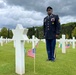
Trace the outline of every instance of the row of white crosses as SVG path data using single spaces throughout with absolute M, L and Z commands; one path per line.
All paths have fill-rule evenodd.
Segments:
M 34 45 L 36 46 L 39 41 L 39 39 L 33 35 L 31 40 L 30 38 L 29 41 L 33 43 L 34 40 Z M 33 47 L 33 46 L 32 45 L 32 47 Z
M 3 46 L 3 41 L 6 41 L 6 44 L 8 40 L 13 41 L 14 41 L 15 53 L 15 65 L 16 69 L 15 69 L 17 74 L 21 74 L 19 75 L 25 74 L 25 53 L 24 49 L 25 51 L 24 46 L 25 41 L 29 41 L 30 40 L 32 43 L 32 50 L 39 41 L 39 39 L 38 39 L 34 36 L 32 36 L 32 39 L 29 39 L 28 38 L 26 34 L 27 34 L 28 29 L 24 28 L 23 27 L 21 24 L 19 24 L 15 27 L 17 28 L 11 31 L 13 31 L 13 39 L 6 39 L 8 38 L 4 39 L 3 38 L 2 36 L 0 39 L 1 46 Z
M 41 39 L 42 42 L 43 40 L 44 44 L 46 42 L 45 39 Z
M 3 45 L 3 43 L 7 43 L 13 40 L 14 39 L 11 39 L 3 38 L 1 35 L 0 39 L 0 43 L 2 47 Z
M 66 45 L 68 42 L 72 43 L 73 50 L 74 48 L 75 50 L 75 45 L 76 41 L 74 36 L 73 39 L 65 39 L 65 34 L 64 36 L 63 34 L 61 39 L 57 39 L 56 42 L 60 42 L 58 43 L 62 44 L 62 53 L 66 53 Z M 41 39 L 42 42 L 43 40 L 44 44 L 46 42 L 45 39 Z
M 74 50 L 75 48 L 75 43 L 76 41 L 74 36 L 73 39 L 65 39 L 65 35 L 62 35 L 62 38 L 59 40 L 56 41 L 59 42 L 62 44 L 62 53 L 66 53 L 66 42 L 72 42 Z
M 75 43 L 76 41 L 74 36 L 73 39 L 66 39 L 66 43 L 67 45 L 69 41 L 70 43 L 70 45 L 71 43 L 74 50 L 75 48 Z
M 28 39 L 26 35 L 28 30 L 23 28 L 21 24 L 18 24 L 15 30 L 11 30 L 13 31 L 13 36 L 14 34 L 13 39 L 6 39 L 8 38 L 4 39 L 2 36 L 0 39 L 1 46 L 3 46 L 3 42 L 6 41 L 6 43 L 9 41 L 14 41 L 15 53 L 15 63 L 16 69 L 16 73 L 21 75 L 25 73 L 25 65 L 24 61 L 25 63 L 24 56 L 25 58 L 24 49 L 24 40 L 27 40 Z
M 5 40 L 1 35 L 0 39 L 0 43 L 2 47 L 4 43 L 7 43 L 13 41 L 13 39 L 9 39 L 5 38 Z M 39 39 L 38 38 L 34 36 L 35 40 L 35 45 L 38 43 Z M 30 43 L 31 43 L 33 38 L 31 39 L 25 40 L 25 42 Z M 15 41 L 14 43 L 14 48 L 15 46 Z
M 62 35 L 62 38 L 60 40 L 56 40 L 58 43 L 59 41 L 61 45 L 62 43 L 62 53 L 66 53 L 66 49 L 65 45 L 66 47 L 65 41 L 66 43 L 65 36 L 66 35 Z
M 15 53 L 15 63 L 16 69 L 16 73 L 21 75 L 25 73 L 25 59 L 24 61 L 25 57 L 25 55 L 24 52 L 25 54 L 24 48 L 24 44 L 25 40 L 28 40 L 28 38 L 26 34 L 27 34 L 28 29 L 24 28 L 23 27 L 21 24 L 18 24 L 15 30 L 11 30 L 13 31 L 13 39 L 12 40 L 14 41 Z M 61 39 L 62 43 L 62 52 L 65 53 L 66 52 L 65 43 L 65 35 L 62 35 L 62 41 Z M 35 38 L 35 36 L 33 36 L 32 39 L 30 39 L 32 42 L 32 48 L 34 48 L 37 43 L 38 43 L 39 39 Z M 73 44 L 73 46 L 76 41 L 73 37 L 73 42 L 72 40 Z

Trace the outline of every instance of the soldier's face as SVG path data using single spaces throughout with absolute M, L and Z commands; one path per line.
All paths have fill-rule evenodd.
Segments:
M 52 14 L 53 10 L 52 9 L 48 9 L 47 12 L 48 15 Z

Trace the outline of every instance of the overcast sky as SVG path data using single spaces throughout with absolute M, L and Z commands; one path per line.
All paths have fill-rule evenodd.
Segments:
M 6 26 L 4 27 L 12 28 L 16 26 L 17 24 L 21 24 L 26 27 L 39 26 L 41 26 L 43 23 L 43 18 L 47 15 L 46 12 L 46 8 L 49 6 L 53 7 L 54 11 L 53 13 L 59 15 L 61 24 L 71 22 L 75 22 L 76 20 L 76 0 L 0 0 L 0 28 Z

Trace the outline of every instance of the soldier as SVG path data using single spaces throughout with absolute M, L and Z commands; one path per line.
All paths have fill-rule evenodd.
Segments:
M 58 15 L 56 15 L 52 14 L 53 10 L 53 8 L 49 6 L 48 8 L 47 6 L 47 11 L 46 9 L 48 16 L 47 15 L 44 19 L 43 27 L 44 33 L 44 37 L 46 41 L 46 48 L 48 56 L 48 59 L 46 60 L 51 61 L 55 61 L 54 52 L 55 52 L 56 38 L 59 36 L 60 32 L 60 23 Z

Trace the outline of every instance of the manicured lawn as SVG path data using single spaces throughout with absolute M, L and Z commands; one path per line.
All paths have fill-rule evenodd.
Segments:
M 39 44 L 37 48 L 36 49 L 36 74 L 34 74 L 34 69 L 33 71 L 34 67 L 33 65 L 34 59 L 27 56 L 27 50 L 32 48 L 30 47 L 32 46 L 31 43 L 27 44 L 29 43 L 25 43 L 26 52 L 25 55 L 25 60 L 26 64 L 25 62 L 26 67 L 26 71 L 25 75 L 76 75 L 76 49 L 72 49 L 72 48 L 71 46 L 68 50 L 67 48 L 67 52 L 66 54 L 62 54 L 61 52 L 61 48 L 58 48 L 58 43 L 56 47 L 57 58 L 55 62 L 48 61 L 48 62 L 46 61 L 47 57 L 45 43 L 41 42 L 39 42 Z M 13 46 L 13 43 L 11 42 L 8 43 L 1 47 L 0 45 L 0 75 L 17 75 L 15 72 L 15 50 Z

